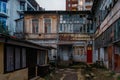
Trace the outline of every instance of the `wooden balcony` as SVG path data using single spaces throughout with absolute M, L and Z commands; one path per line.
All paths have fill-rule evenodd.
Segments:
M 25 38 L 28 39 L 42 39 L 40 40 L 45 39 L 49 39 L 47 40 L 52 39 L 57 39 L 57 34 L 55 33 L 39 33 L 35 34 L 31 33 L 25 33 Z

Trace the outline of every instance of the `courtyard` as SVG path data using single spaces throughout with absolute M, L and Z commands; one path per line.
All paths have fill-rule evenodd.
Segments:
M 42 78 L 36 79 L 39 80 L 120 80 L 120 74 L 118 73 L 116 73 L 107 69 L 106 68 L 101 66 L 101 67 L 94 66 L 94 63 L 93 65 L 89 65 L 85 64 L 82 63 L 82 64 L 73 65 L 68 67 L 61 67 L 57 68 L 54 70 L 49 74 Z

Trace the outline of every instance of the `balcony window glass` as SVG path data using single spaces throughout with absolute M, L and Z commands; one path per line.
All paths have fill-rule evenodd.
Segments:
M 6 13 L 6 2 L 4 2 L 0 1 L 0 12 L 5 13 Z
M 72 5 L 68 4 L 68 8 L 69 7 Z
M 38 19 L 32 19 L 32 32 L 34 33 L 38 33 L 38 26 L 39 24 Z
M 60 31 L 58 32 L 62 32 L 62 24 L 60 24 L 60 30 L 59 28 Z
M 23 10 L 24 12 L 25 8 L 25 2 L 22 2 L 21 0 L 20 5 L 20 10 Z

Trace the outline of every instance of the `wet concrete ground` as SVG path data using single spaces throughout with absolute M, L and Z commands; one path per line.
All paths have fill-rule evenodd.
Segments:
M 51 78 L 47 80 L 84 80 L 84 78 L 81 74 L 81 69 L 75 70 L 77 69 L 71 69 L 68 68 L 64 69 L 57 69 L 54 74 L 50 74 Z M 37 79 L 40 80 L 44 80 L 42 79 Z
M 74 69 L 66 68 L 64 69 L 56 69 L 55 72 L 51 73 L 50 73 L 49 77 L 42 79 L 44 78 L 36 79 L 39 80 L 118 80 L 116 76 L 115 78 L 116 75 L 113 75 L 113 78 L 112 76 L 113 72 L 111 75 L 111 72 L 107 70 L 100 69 L 96 69 L 91 72 L 94 74 L 94 78 L 92 79 L 85 79 L 85 76 L 86 74 L 83 75 L 82 72 L 83 69 L 79 68 L 81 69 Z

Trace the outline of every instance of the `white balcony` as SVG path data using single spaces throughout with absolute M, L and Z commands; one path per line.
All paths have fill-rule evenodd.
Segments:
M 0 11 L 0 15 L 4 17 L 8 17 L 8 14 L 6 12 Z

